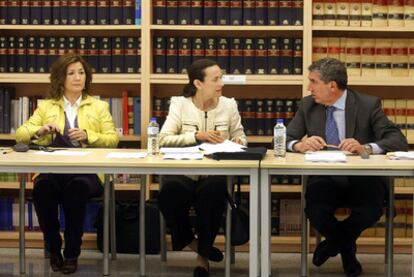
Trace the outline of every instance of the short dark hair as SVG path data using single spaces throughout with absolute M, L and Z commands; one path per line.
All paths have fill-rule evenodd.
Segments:
M 67 75 L 67 70 L 68 66 L 74 63 L 79 62 L 81 63 L 84 69 L 86 77 L 85 86 L 82 92 L 82 98 L 86 97 L 87 95 L 91 95 L 90 89 L 92 81 L 92 71 L 91 67 L 80 55 L 73 53 L 68 53 L 59 57 L 52 65 L 50 71 L 50 77 L 51 85 L 49 93 L 51 99 L 59 100 L 63 96 L 64 90 L 64 85 Z
M 182 95 L 185 97 L 189 97 L 194 96 L 197 90 L 197 89 L 194 85 L 194 80 L 197 80 L 204 81 L 205 75 L 205 69 L 209 67 L 217 65 L 218 67 L 218 62 L 208 59 L 200 59 L 195 61 L 190 65 L 188 69 L 188 73 L 189 83 L 184 86 Z
M 312 63 L 307 69 L 311 72 L 318 71 L 320 74 L 320 79 L 325 83 L 332 81 L 336 82 L 339 89 L 343 90 L 347 88 L 347 83 L 348 79 L 347 70 L 345 64 L 337 59 L 333 58 L 323 58 Z

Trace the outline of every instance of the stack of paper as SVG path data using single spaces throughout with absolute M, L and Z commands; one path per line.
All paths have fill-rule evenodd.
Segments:
M 111 152 L 105 157 L 108 158 L 145 158 L 147 155 L 147 153 L 145 152 Z
M 199 160 L 203 158 L 203 154 L 199 150 L 198 146 L 195 146 L 191 147 L 185 147 L 177 148 L 179 147 L 169 148 L 165 147 L 160 149 L 160 153 L 164 154 L 163 159 L 184 160 Z
M 209 143 L 204 143 L 199 146 L 200 148 L 201 149 L 205 151 L 205 154 L 210 154 L 218 152 L 243 152 L 246 147 L 244 146 L 228 140 L 226 140 L 222 143 L 215 144 Z
M 390 159 L 395 160 L 413 160 L 414 158 L 414 151 L 405 152 L 401 151 L 396 151 L 398 152 L 389 152 L 385 155 Z
M 346 162 L 347 160 L 345 153 L 344 153 L 340 151 L 316 151 L 318 152 L 309 153 L 305 154 L 305 161 L 310 162 Z

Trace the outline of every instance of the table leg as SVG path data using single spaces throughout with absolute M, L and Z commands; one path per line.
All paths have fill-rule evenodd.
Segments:
M 231 208 L 229 203 L 227 201 L 226 220 L 226 227 L 225 248 L 225 276 L 228 277 L 231 275 L 231 223 Z M 233 189 L 232 178 L 231 176 L 227 176 L 227 189 L 230 196 L 233 197 Z
M 146 270 L 145 265 L 146 267 L 145 260 L 145 252 L 146 248 L 145 243 L 145 211 L 146 189 L 146 175 L 141 175 L 140 199 L 140 206 L 139 210 L 140 216 L 139 218 L 140 222 L 139 229 L 139 238 L 140 246 L 139 244 L 140 262 L 140 276 L 145 276 Z
M 387 276 L 389 277 L 393 276 L 393 230 L 394 208 L 394 178 L 389 176 L 388 180 L 389 196 L 388 219 L 388 242 L 387 249 L 388 247 L 387 260 Z
M 307 256 L 308 254 L 308 236 L 307 219 L 305 213 L 306 200 L 305 199 L 306 188 L 308 179 L 308 176 L 302 176 L 302 183 L 301 204 L 301 276 L 303 277 L 307 276 L 308 266 Z
M 259 265 L 260 267 L 259 258 L 259 253 L 258 236 L 260 228 L 259 223 L 260 222 L 259 217 L 260 217 L 258 201 L 259 201 L 259 194 L 258 169 L 250 169 L 250 191 L 249 195 L 250 201 L 249 215 L 250 221 L 250 234 L 249 257 L 249 276 L 254 277 L 259 276 L 260 272 Z
M 261 263 L 261 272 L 263 277 L 271 276 L 271 247 L 270 243 L 271 239 L 271 197 L 270 180 L 269 169 L 262 169 L 260 178 L 261 182 L 260 189 L 261 195 L 260 199 L 261 205 Z
M 104 185 L 104 213 L 103 240 L 103 275 L 105 276 L 109 275 L 109 207 L 110 185 L 109 174 L 105 174 Z
M 26 174 L 21 173 L 23 174 L 19 174 L 20 176 L 20 181 L 19 202 L 19 252 L 20 270 L 20 274 L 25 274 L 25 202 Z

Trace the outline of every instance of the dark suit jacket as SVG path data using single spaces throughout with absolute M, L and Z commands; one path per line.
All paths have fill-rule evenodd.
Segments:
M 345 110 L 345 120 L 346 124 L 345 131 L 345 138 L 355 138 L 360 144 L 375 143 L 386 152 L 393 151 L 407 151 L 408 147 L 407 140 L 398 127 L 389 120 L 384 113 L 381 107 L 381 100 L 377 97 L 359 93 L 347 88 L 347 94 Z M 325 127 L 326 117 L 324 105 L 315 103 L 311 96 L 306 96 L 301 101 L 299 109 L 287 128 L 287 142 L 294 140 L 300 140 L 304 135 L 312 136 L 316 135 L 325 139 Z

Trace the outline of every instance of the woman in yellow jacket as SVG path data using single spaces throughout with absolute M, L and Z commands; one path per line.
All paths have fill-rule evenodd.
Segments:
M 90 90 L 92 78 L 92 72 L 90 66 L 79 55 L 70 53 L 62 56 L 51 66 L 51 78 L 50 99 L 42 101 L 31 117 L 16 131 L 16 141 L 28 144 L 33 143 L 41 145 L 49 145 L 65 147 L 80 147 L 113 148 L 117 147 L 118 141 L 108 104 L 91 96 Z M 74 273 L 77 269 L 77 259 L 80 254 L 86 205 L 88 198 L 102 194 L 103 189 L 99 177 L 94 174 L 74 174 L 40 174 L 34 178 L 33 199 L 37 216 L 50 252 L 50 263 L 53 271 L 60 271 L 65 274 Z M 58 209 L 58 203 L 62 204 L 65 220 L 65 229 L 64 234 L 65 246 L 62 257 L 61 251 L 62 241 L 59 231 Z

